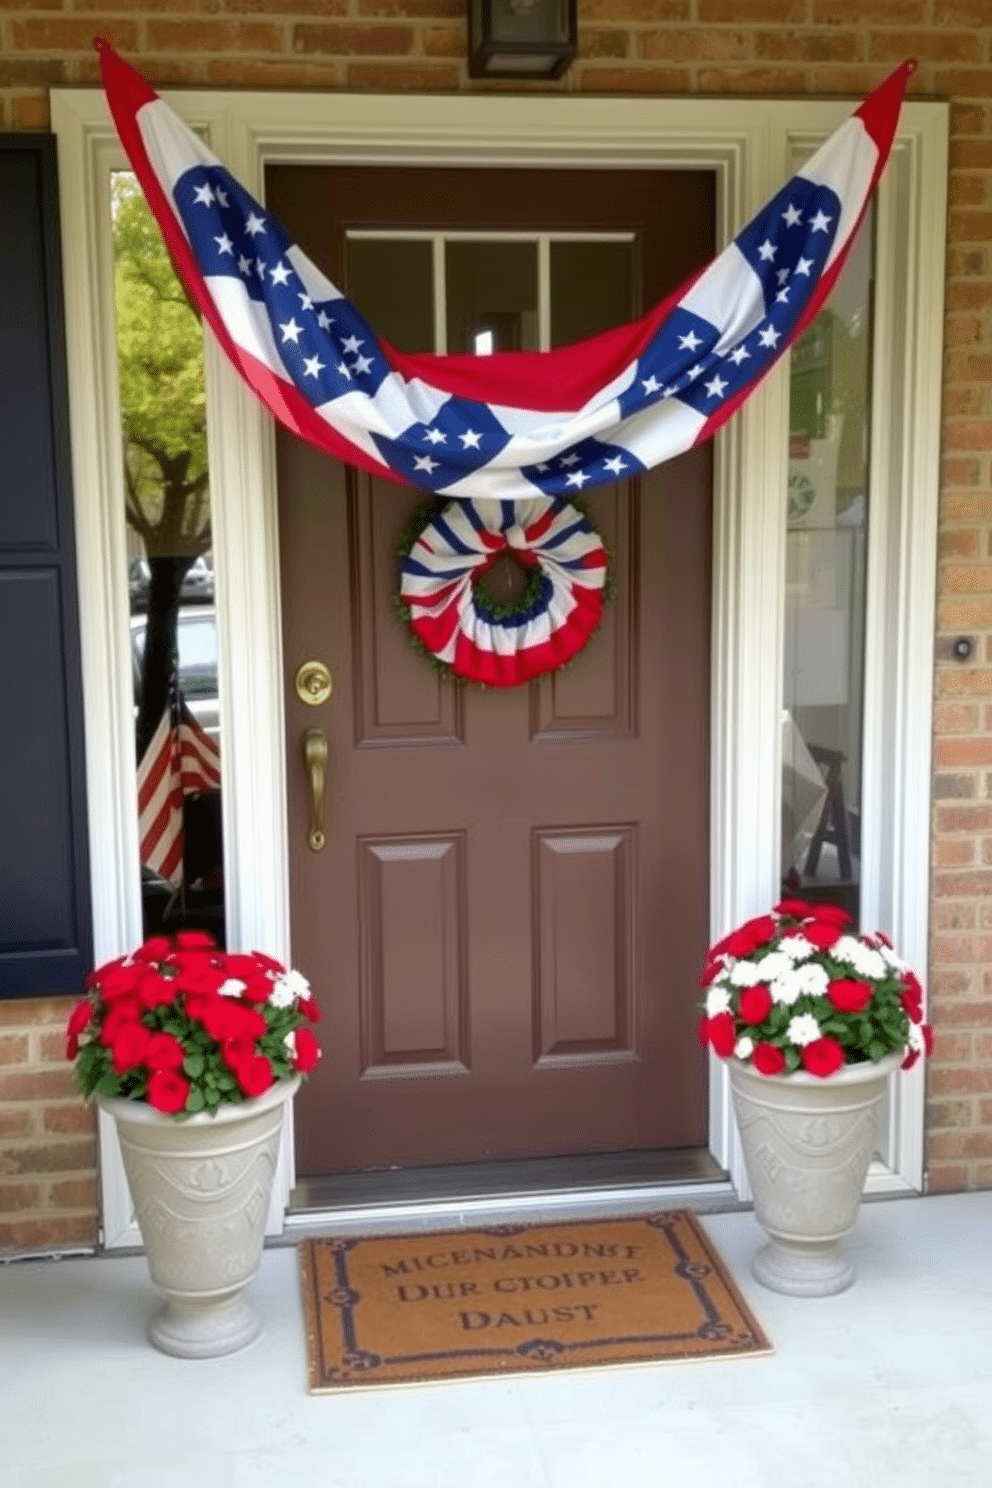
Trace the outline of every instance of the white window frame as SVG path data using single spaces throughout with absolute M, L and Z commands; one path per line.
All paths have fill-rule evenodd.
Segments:
M 948 123 L 945 103 L 905 104 L 896 144 L 878 195 L 868 584 L 862 868 L 863 919 L 887 929 L 908 961 L 923 968 L 927 959 L 931 703 Z M 726 241 L 787 178 L 795 144 L 812 149 L 851 111 L 843 102 L 183 92 L 164 96 L 260 199 L 268 162 L 610 168 L 701 168 L 715 172 L 719 241 Z M 134 945 L 141 933 L 125 539 L 110 247 L 109 173 L 127 166 L 99 90 L 53 90 L 52 120 L 58 139 L 86 731 L 95 956 L 101 961 Z M 788 375 L 780 366 L 717 437 L 715 452 L 712 664 L 711 923 L 714 937 L 775 900 L 779 878 L 780 728 L 788 445 Z M 207 339 L 208 430 L 217 593 L 227 915 L 230 942 L 291 959 L 273 424 Z M 923 1179 L 923 1077 L 916 1071 L 894 1083 L 882 1157 L 869 1174 L 869 1193 L 917 1192 Z M 711 1065 L 710 1146 L 731 1182 L 707 1187 L 708 1197 L 748 1197 L 724 1068 Z M 109 1125 L 101 1128 L 102 1225 L 107 1247 L 139 1244 L 115 1140 Z M 269 1229 L 279 1231 L 292 1181 L 291 1139 L 286 1140 Z M 692 1201 L 697 1188 L 665 1189 L 667 1201 Z

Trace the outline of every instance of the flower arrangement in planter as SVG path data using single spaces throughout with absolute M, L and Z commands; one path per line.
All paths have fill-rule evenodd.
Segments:
M 711 948 L 701 980 L 706 1006 L 700 1022 L 700 1040 L 727 1061 L 730 1088 L 755 1215 L 769 1239 L 751 1263 L 755 1277 L 766 1287 L 794 1296 L 825 1296 L 842 1290 L 854 1280 L 854 1265 L 841 1243 L 855 1224 L 868 1169 L 877 1147 L 881 1106 L 892 1072 L 911 1067 L 932 1049 L 932 1032 L 924 1020 L 921 984 L 882 932 L 853 934 L 851 917 L 840 907 L 786 899 L 768 913 L 747 922 Z
M 322 1054 L 311 1026 L 321 1016 L 305 977 L 260 952 L 236 953 L 221 950 L 206 932 L 184 931 L 171 940 L 161 935 L 148 939 L 136 951 L 100 966 L 87 978 L 87 995 L 72 1009 L 67 1026 L 67 1058 L 75 1062 L 77 1083 L 83 1095 L 140 1102 L 180 1121 L 201 1113 L 214 1114 L 223 1106 L 262 1096 L 274 1083 L 313 1071 Z
M 896 953 L 885 933 L 852 934 L 850 914 L 835 904 L 810 905 L 799 899 L 786 899 L 767 914 L 749 921 L 711 947 L 700 983 L 707 993 L 699 1028 L 701 1041 L 722 1058 L 734 1057 L 767 1077 L 802 1071 L 826 1079 L 846 1066 L 878 1062 L 893 1052 L 903 1052 L 902 1068 L 907 1069 L 932 1050 L 932 1030 L 923 1020 L 923 996 L 920 981 Z

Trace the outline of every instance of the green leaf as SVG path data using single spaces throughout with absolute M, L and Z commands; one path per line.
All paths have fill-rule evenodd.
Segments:
M 205 1060 L 202 1054 L 193 1052 L 186 1054 L 183 1064 L 183 1068 L 186 1075 L 191 1079 L 197 1079 L 203 1074 L 205 1066 Z
M 193 1087 L 190 1092 L 185 1104 L 185 1110 L 192 1114 L 203 1110 L 206 1104 L 203 1091 L 197 1087 Z

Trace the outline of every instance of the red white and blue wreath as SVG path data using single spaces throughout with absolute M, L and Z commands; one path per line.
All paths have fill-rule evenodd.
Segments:
M 454 499 L 421 512 L 401 550 L 399 602 L 415 638 L 439 664 L 458 677 L 494 687 L 513 687 L 565 665 L 584 647 L 602 619 L 607 586 L 608 560 L 604 542 L 586 515 L 564 499 L 538 497 L 513 503 Z M 500 555 L 508 551 L 529 574 L 527 588 L 517 603 L 498 602 L 486 589 L 486 575 Z

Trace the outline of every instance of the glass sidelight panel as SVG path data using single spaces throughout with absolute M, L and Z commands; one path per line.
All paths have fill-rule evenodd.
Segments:
M 117 352 L 120 393 L 131 640 L 144 933 L 205 928 L 223 942 L 224 919 L 217 649 L 202 335 L 199 320 L 186 299 L 136 180 L 130 172 L 113 172 L 111 180 Z
M 867 219 L 829 303 L 795 345 L 791 353 L 789 471 L 787 517 L 784 657 L 782 874 L 784 888 L 807 899 L 840 903 L 857 918 L 860 906 L 861 777 L 867 533 L 870 507 L 869 476 L 873 251 L 872 221 Z

